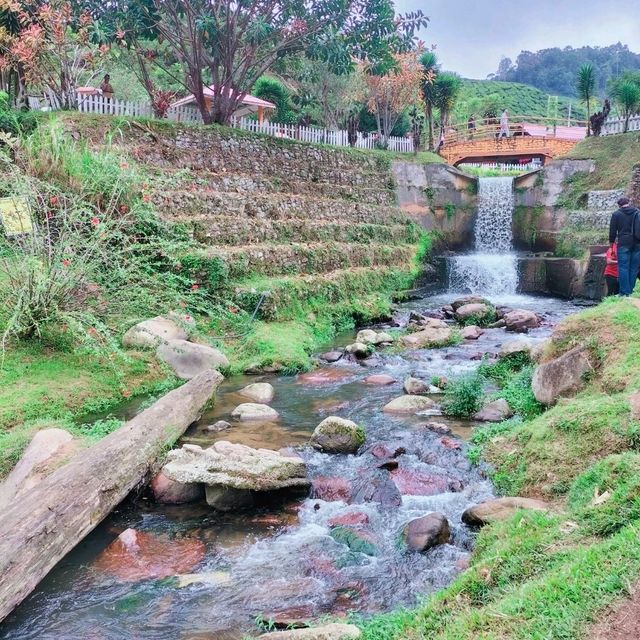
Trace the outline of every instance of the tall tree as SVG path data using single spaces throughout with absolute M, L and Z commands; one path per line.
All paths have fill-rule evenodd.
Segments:
M 440 119 L 441 135 L 443 134 L 462 88 L 462 79 L 457 74 L 451 73 L 439 73 L 434 80 L 435 104 L 440 113 Z
M 629 128 L 629 121 L 631 116 L 640 110 L 640 86 L 631 80 L 626 79 L 615 86 L 614 98 L 623 115 L 624 121 L 624 130 L 625 134 Z
M 434 151 L 434 125 L 433 120 L 436 100 L 435 81 L 438 70 L 438 61 L 435 53 L 432 49 L 431 51 L 426 51 L 421 55 L 420 60 L 422 67 L 421 87 L 422 95 L 425 107 L 425 112 L 428 128 L 428 150 Z
M 184 70 L 186 87 L 192 92 L 205 122 L 227 123 L 255 82 L 280 59 L 299 53 L 329 62 L 335 70 L 347 70 L 353 67 L 353 58 L 373 60 L 387 67 L 392 61 L 391 52 L 408 49 L 414 42 L 414 33 L 428 22 L 420 11 L 396 17 L 391 0 L 277 0 L 258 2 L 247 0 L 153 0 L 158 17 L 154 27 L 180 62 Z M 211 102 L 204 99 L 203 84 L 205 75 L 213 82 L 213 96 Z
M 369 111 L 374 114 L 382 145 L 386 148 L 391 133 L 402 113 L 419 99 L 420 83 L 422 76 L 422 68 L 415 52 L 395 54 L 395 64 L 391 69 L 381 74 L 377 73 L 366 64 L 362 68 L 366 86 L 366 100 Z
M 587 136 L 591 135 L 590 117 L 591 113 L 590 108 L 591 101 L 594 96 L 596 79 L 593 65 L 586 63 L 580 67 L 578 74 L 576 86 L 579 98 L 586 104 L 587 112 Z

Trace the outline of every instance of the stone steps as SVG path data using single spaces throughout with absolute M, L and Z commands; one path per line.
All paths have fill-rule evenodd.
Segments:
M 258 175 L 216 173 L 206 170 L 174 170 L 166 169 L 161 171 L 152 170 L 152 197 L 161 197 L 166 190 L 174 191 L 176 190 L 195 191 L 203 195 L 210 192 L 249 194 L 265 194 L 284 193 L 295 195 L 335 199 L 391 206 L 395 205 L 395 196 L 390 184 L 386 184 L 384 180 L 376 185 L 380 176 L 374 174 L 364 183 L 359 179 L 353 184 L 342 184 L 335 182 L 307 182 L 292 178 L 284 180 L 272 176 Z
M 412 223 L 400 224 L 373 224 L 366 222 L 342 222 L 322 220 L 315 220 L 310 223 L 309 219 L 295 218 L 287 220 L 273 220 L 242 218 L 231 216 L 204 216 L 195 220 L 191 219 L 188 223 L 192 226 L 195 239 L 207 245 L 244 245 L 258 243 L 321 242 L 355 243 L 362 244 L 385 243 L 392 245 L 415 244 L 419 239 L 419 228 Z
M 324 274 L 337 270 L 358 267 L 389 267 L 411 263 L 415 255 L 415 246 L 409 245 L 390 246 L 385 244 L 320 243 L 289 243 L 285 244 L 261 244 L 232 247 L 214 247 L 203 254 L 206 258 L 220 260 L 226 265 L 230 279 L 235 280 L 255 275 L 275 276 L 280 275 L 315 274 Z
M 228 193 L 211 191 L 205 194 L 197 191 L 173 190 L 164 192 L 153 201 L 165 220 L 180 222 L 192 222 L 201 221 L 211 216 L 229 215 L 238 218 L 285 220 L 304 218 L 311 220 L 330 220 L 377 224 L 401 224 L 407 222 L 407 215 L 398 208 L 374 204 L 279 193 L 275 194 L 248 194 Z
M 260 317 L 265 320 L 274 321 L 295 319 L 295 311 L 301 300 L 322 300 L 324 304 L 348 304 L 357 302 L 360 309 L 366 311 L 367 305 L 379 302 L 379 297 L 407 290 L 413 284 L 412 263 L 408 263 L 385 269 L 361 267 L 334 270 L 323 274 L 252 278 L 234 283 L 235 304 L 252 313 L 263 292 L 269 292 L 260 309 Z

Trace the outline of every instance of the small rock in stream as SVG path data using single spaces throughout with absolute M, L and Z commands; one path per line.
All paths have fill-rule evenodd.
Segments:
M 227 430 L 233 426 L 228 422 L 223 420 L 219 420 L 213 424 L 205 426 L 205 430 L 209 432 L 219 432 Z
M 449 524 L 446 518 L 443 514 L 435 512 L 426 516 L 410 521 L 406 526 L 403 533 L 406 544 L 411 551 L 424 552 L 437 545 L 446 544 L 450 541 L 451 536 Z

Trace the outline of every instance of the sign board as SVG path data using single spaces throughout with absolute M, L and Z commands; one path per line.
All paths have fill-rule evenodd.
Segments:
M 33 226 L 28 205 L 24 198 L 0 198 L 0 220 L 5 233 L 7 236 L 22 234 L 29 234 L 33 232 Z

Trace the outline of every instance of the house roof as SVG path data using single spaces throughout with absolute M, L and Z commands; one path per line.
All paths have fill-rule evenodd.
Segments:
M 270 101 L 264 100 L 249 94 L 246 94 L 241 103 L 242 107 L 246 107 L 248 111 L 257 111 L 257 109 L 261 107 L 267 109 L 275 109 L 276 105 Z M 195 96 L 192 94 L 173 103 L 172 106 L 177 107 L 183 106 L 195 102 Z M 205 86 L 203 90 L 205 97 L 214 97 L 215 91 L 214 85 L 209 86 Z

